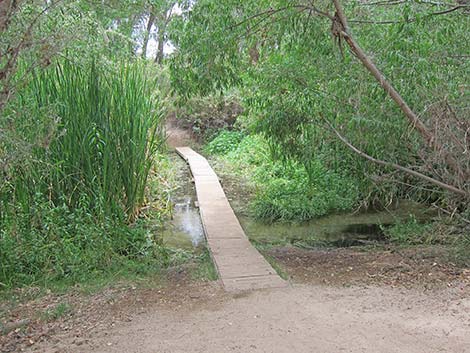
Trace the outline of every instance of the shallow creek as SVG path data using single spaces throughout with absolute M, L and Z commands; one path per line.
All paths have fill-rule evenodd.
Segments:
M 232 200 L 232 205 L 246 234 L 251 240 L 261 244 L 291 244 L 301 246 L 332 246 L 341 247 L 368 244 L 372 242 L 381 242 L 385 241 L 383 229 L 397 222 L 407 220 L 411 215 L 420 220 L 426 220 L 430 216 L 422 206 L 406 201 L 400 202 L 398 207 L 391 210 L 351 214 L 341 214 L 325 216 L 308 222 L 296 223 L 265 223 L 254 219 L 239 211 L 237 205 L 241 200 Z M 179 187 L 172 195 L 173 211 L 173 218 L 163 232 L 163 243 L 168 246 L 187 250 L 204 248 L 205 244 L 204 233 L 196 203 L 196 195 L 190 172 L 184 161 L 175 155 L 172 159 L 175 164 Z
M 202 249 L 205 245 L 205 238 L 198 208 L 194 205 L 197 200 L 194 186 L 189 169 L 184 161 L 175 154 L 171 157 L 171 161 L 174 162 L 178 187 L 171 196 L 173 208 L 173 216 L 171 220 L 163 231 L 163 244 L 175 248 L 180 248 L 188 250 L 195 249 Z
M 402 201 L 398 207 L 392 210 L 386 210 L 378 212 L 369 212 L 353 214 L 338 214 L 330 215 L 306 222 L 298 223 L 273 223 L 269 224 L 258 221 L 246 216 L 240 215 L 239 219 L 248 237 L 255 242 L 263 244 L 284 244 L 288 243 L 300 246 L 324 246 L 343 247 L 369 244 L 373 242 L 385 242 L 384 229 L 398 222 L 407 220 L 411 216 L 421 221 L 431 217 L 422 206 L 413 203 Z

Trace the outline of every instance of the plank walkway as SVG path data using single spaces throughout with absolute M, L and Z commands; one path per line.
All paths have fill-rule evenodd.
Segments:
M 250 243 L 228 201 L 217 176 L 205 158 L 188 147 L 176 147 L 177 153 L 189 164 L 195 183 L 200 213 L 202 222 L 210 251 L 225 290 L 230 291 L 239 291 L 257 289 L 287 287 L 287 282 L 282 279 L 264 258 Z

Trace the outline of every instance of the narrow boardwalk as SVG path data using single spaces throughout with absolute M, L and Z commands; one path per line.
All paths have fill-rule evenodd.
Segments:
M 276 272 L 264 258 L 251 244 L 247 238 L 227 199 L 216 175 L 205 158 L 188 147 L 177 147 L 176 150 L 180 156 L 186 160 L 190 167 L 195 183 L 201 217 L 209 248 L 225 290 L 230 291 L 238 291 L 254 289 L 283 287 L 287 286 L 287 282 L 280 278 Z

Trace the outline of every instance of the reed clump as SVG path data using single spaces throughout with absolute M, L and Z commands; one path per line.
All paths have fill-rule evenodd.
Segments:
M 84 67 L 61 60 L 48 68 L 33 72 L 27 85 L 19 92 L 13 104 L 5 110 L 2 124 L 23 138 L 2 141 L 0 151 L 10 163 L 4 169 L 3 182 L 0 188 L 0 283 L 8 287 L 36 282 L 45 278 L 69 278 L 74 280 L 84 275 L 104 270 L 112 264 L 118 264 L 124 261 L 155 257 L 155 245 L 145 228 L 139 226 L 138 211 L 145 203 L 145 192 L 155 156 L 164 142 L 163 127 L 163 104 L 159 97 L 156 77 L 145 64 L 140 62 L 121 64 L 111 68 L 92 63 Z

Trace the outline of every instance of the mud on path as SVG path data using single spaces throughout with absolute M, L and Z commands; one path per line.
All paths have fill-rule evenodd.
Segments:
M 58 319 L 47 322 L 36 320 L 28 327 L 0 338 L 1 352 L 183 352 L 408 352 L 470 352 L 470 271 L 436 263 L 429 253 L 424 261 L 403 260 L 400 264 L 389 250 L 369 253 L 350 249 L 331 250 L 329 254 L 317 251 L 292 248 L 276 248 L 267 252 L 291 279 L 292 287 L 280 290 L 259 291 L 235 295 L 226 294 L 216 282 L 199 282 L 191 280 L 186 273 L 177 271 L 160 287 L 134 287 L 130 285 L 118 285 L 92 295 L 73 293 L 60 296 L 50 295 L 18 307 L 11 312 L 12 318 L 20 319 L 55 303 L 66 301 L 71 305 L 71 312 Z

